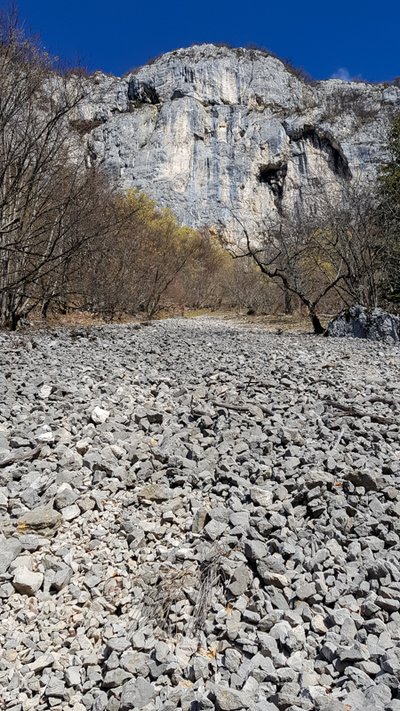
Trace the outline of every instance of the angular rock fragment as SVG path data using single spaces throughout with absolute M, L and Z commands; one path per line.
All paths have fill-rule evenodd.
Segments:
M 92 410 L 91 414 L 91 418 L 94 424 L 104 424 L 110 416 L 110 412 L 109 411 L 98 406 L 97 406 Z
M 61 514 L 52 508 L 48 507 L 39 507 L 23 514 L 18 521 L 18 528 L 23 531 L 30 530 L 41 533 L 41 534 L 46 536 L 53 535 L 61 525 L 63 518 Z
M 14 587 L 17 592 L 30 596 L 35 595 L 41 588 L 43 581 L 43 574 L 39 572 L 34 572 L 23 567 L 17 569 L 14 575 L 13 582 Z
M 144 709 L 155 696 L 155 690 L 152 684 L 144 678 L 139 676 L 135 680 L 131 680 L 123 684 L 121 695 L 121 705 L 120 707 L 121 711 L 128 711 L 132 709 Z
M 0 575 L 6 573 L 10 565 L 17 556 L 21 553 L 23 549 L 21 544 L 19 540 L 15 538 L 8 538 L 10 539 L 0 540 Z

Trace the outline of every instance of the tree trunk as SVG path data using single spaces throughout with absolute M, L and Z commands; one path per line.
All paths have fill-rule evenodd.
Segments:
M 47 318 L 48 310 L 50 306 L 51 300 L 52 299 L 47 299 L 42 302 L 41 311 L 41 316 L 45 321 Z
M 326 330 L 322 325 L 315 311 L 311 310 L 310 309 L 309 314 L 313 327 L 315 336 L 316 335 L 322 335 L 324 334 Z
M 10 329 L 11 331 L 15 331 L 22 317 L 22 314 L 17 314 L 16 310 L 15 312 L 14 310 L 11 316 L 11 320 Z
M 20 319 L 13 295 L 8 292 L 2 292 L 0 299 L 0 327 L 13 331 L 15 331 Z
M 291 292 L 287 289 L 285 289 L 284 292 L 284 314 L 289 315 L 293 314 L 293 296 Z

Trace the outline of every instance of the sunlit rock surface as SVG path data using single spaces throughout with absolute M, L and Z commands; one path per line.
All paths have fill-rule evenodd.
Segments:
M 375 175 L 377 165 L 385 159 L 384 146 L 389 119 L 400 106 L 400 88 L 391 85 L 344 82 L 337 79 L 309 84 L 279 60 L 260 51 L 202 45 L 171 52 L 121 79 L 97 73 L 89 78 L 88 97 L 73 124 L 83 137 L 91 162 L 104 166 L 117 185 L 123 188 L 135 187 L 148 193 L 162 206 L 171 207 L 183 222 L 195 226 L 227 227 L 238 235 L 241 231 L 238 220 L 257 232 L 267 216 L 278 219 L 282 211 L 299 203 L 308 203 L 324 189 L 330 196 L 345 184 L 356 184 Z

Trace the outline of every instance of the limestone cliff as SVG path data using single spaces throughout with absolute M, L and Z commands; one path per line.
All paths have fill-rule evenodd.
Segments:
M 116 183 L 123 188 L 136 187 L 151 195 L 159 205 L 171 207 L 183 222 L 195 226 L 227 226 L 238 232 L 238 226 L 231 212 L 256 229 L 266 215 L 279 212 L 297 201 L 305 201 L 323 186 L 329 190 L 347 181 L 357 181 L 374 175 L 378 164 L 384 159 L 384 143 L 389 119 L 400 106 L 400 87 L 344 82 L 336 79 L 309 84 L 279 60 L 260 51 L 201 45 L 171 52 L 121 79 L 97 73 L 89 79 L 88 97 L 73 124 L 84 137 L 91 161 L 103 165 Z

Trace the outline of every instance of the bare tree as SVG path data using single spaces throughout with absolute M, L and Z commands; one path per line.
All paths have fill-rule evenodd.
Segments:
M 67 180 L 67 194 L 64 202 L 56 198 L 55 213 L 56 228 L 59 232 L 54 251 L 54 258 L 48 270 L 44 268 L 28 289 L 31 303 L 40 303 L 42 316 L 46 316 L 49 306 L 55 305 L 58 311 L 65 312 L 73 308 L 82 308 L 88 273 L 92 271 L 99 255 L 107 244 L 109 252 L 113 249 L 115 235 L 119 227 L 115 206 L 116 197 L 103 175 L 91 170 L 87 171 L 77 166 L 78 174 L 73 176 L 73 180 Z M 99 288 L 104 290 L 104 283 L 100 283 Z
M 93 208 L 91 190 L 93 179 L 77 156 L 76 146 L 67 121 L 84 96 L 79 78 L 68 78 L 54 71 L 51 59 L 34 42 L 23 35 L 13 14 L 0 16 L 0 326 L 15 328 L 19 320 L 41 300 L 46 304 L 58 290 L 62 265 L 70 262 L 71 258 L 92 236 L 82 227 Z
M 286 297 L 294 295 L 306 308 L 316 334 L 323 334 L 325 330 L 318 314 L 319 307 L 330 292 L 335 292 L 342 303 L 358 302 L 368 306 L 377 306 L 379 289 L 378 269 L 381 246 L 378 236 L 379 226 L 376 209 L 370 192 L 365 188 L 346 186 L 341 195 L 330 198 L 325 194 L 320 194 L 315 200 L 313 210 L 305 207 L 281 216 L 279 222 L 270 220 L 261 233 L 251 234 L 245 225 L 234 215 L 244 234 L 245 249 L 229 248 L 234 257 L 251 257 L 263 274 L 280 285 Z
M 398 113 L 393 119 L 388 131 L 387 142 L 387 148 L 389 155 L 389 161 L 381 166 L 378 186 L 379 210 L 382 227 L 383 240 L 382 265 L 382 292 L 385 299 L 390 305 L 400 307 L 400 114 Z

